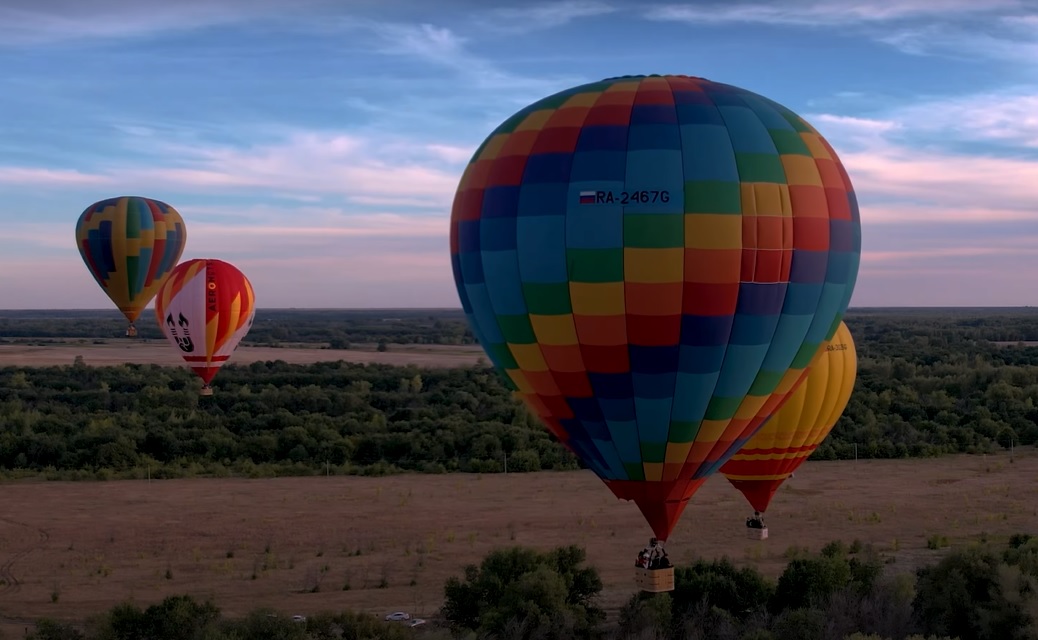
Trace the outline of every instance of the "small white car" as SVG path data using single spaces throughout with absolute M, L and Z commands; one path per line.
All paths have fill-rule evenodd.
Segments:
M 293 622 L 300 623 L 305 623 L 306 621 L 306 617 L 302 615 L 294 615 L 292 618 Z
M 410 622 L 408 626 L 414 628 L 412 627 L 417 627 L 426 623 L 427 622 L 423 619 L 417 618 Z
M 411 618 L 410 614 L 402 611 L 398 611 L 389 614 L 385 616 L 385 621 L 401 621 L 410 620 Z

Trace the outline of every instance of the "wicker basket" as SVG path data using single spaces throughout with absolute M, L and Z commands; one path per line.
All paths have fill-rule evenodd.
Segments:
M 635 573 L 635 583 L 641 590 L 654 593 L 674 590 L 674 567 L 654 569 L 636 568 Z
M 747 538 L 754 540 L 764 540 L 768 538 L 768 527 L 758 528 L 751 528 L 747 527 Z

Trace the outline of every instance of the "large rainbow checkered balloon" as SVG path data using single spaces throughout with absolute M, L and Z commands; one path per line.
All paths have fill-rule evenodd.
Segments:
M 834 151 L 816 130 L 790 110 L 753 92 L 695 77 L 654 75 L 612 78 L 562 91 L 524 108 L 501 124 L 476 151 L 459 183 L 451 216 L 451 256 L 458 293 L 472 328 L 496 369 L 550 430 L 621 498 L 635 501 L 658 538 L 666 541 L 693 492 L 737 451 L 797 387 L 817 350 L 836 330 L 849 303 L 860 263 L 860 222 L 853 186 Z

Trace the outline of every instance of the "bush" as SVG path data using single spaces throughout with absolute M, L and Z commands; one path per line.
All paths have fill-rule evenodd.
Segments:
M 445 599 L 441 613 L 456 631 L 474 631 L 490 635 L 507 634 L 515 638 L 586 638 L 595 635 L 597 625 L 605 618 L 603 612 L 594 605 L 594 600 L 603 587 L 596 569 L 580 567 L 585 559 L 585 551 L 573 545 L 543 553 L 520 547 L 497 550 L 485 557 L 480 566 L 466 566 L 464 582 L 456 577 L 449 578 L 445 587 Z

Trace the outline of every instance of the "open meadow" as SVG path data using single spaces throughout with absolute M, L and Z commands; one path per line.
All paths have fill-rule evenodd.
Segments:
M 145 605 L 180 592 L 213 599 L 227 614 L 238 615 L 265 605 L 292 615 L 347 608 L 381 614 L 400 609 L 431 618 L 441 604 L 444 581 L 496 547 L 518 544 L 544 549 L 572 543 L 584 546 L 604 581 L 603 603 L 613 612 L 634 592 L 631 571 L 636 554 L 651 534 L 633 503 L 618 501 L 590 471 L 483 475 L 467 474 L 259 479 L 193 479 L 157 481 L 67 482 L 11 481 L 0 485 L 0 630 L 18 638 L 31 619 L 46 616 L 78 621 L 128 598 Z M 892 571 L 907 571 L 942 552 L 928 546 L 960 545 L 984 535 L 996 542 L 1015 532 L 1035 532 L 1038 516 L 1038 455 L 1032 447 L 1009 453 L 907 460 L 809 461 L 780 491 L 769 512 L 770 540 L 746 540 L 743 521 L 749 510 L 741 495 L 718 475 L 707 482 L 693 500 L 667 546 L 675 562 L 726 555 L 776 576 L 785 565 L 789 546 L 806 546 L 815 551 L 832 539 L 870 543 L 892 560 Z
M 398 366 L 451 367 L 475 365 L 481 358 L 486 361 L 482 348 L 477 345 L 391 345 L 387 351 L 379 352 L 374 344 L 357 346 L 350 349 L 332 349 L 312 344 L 280 347 L 241 345 L 234 352 L 229 362 L 237 364 L 281 360 L 290 364 L 308 364 L 340 360 L 353 363 L 374 363 Z M 0 366 L 51 366 L 72 364 L 81 355 L 84 363 L 91 366 L 108 366 L 126 363 L 168 366 L 186 366 L 179 353 L 165 340 L 99 340 L 70 339 L 58 341 L 39 341 L 35 343 L 0 344 Z

